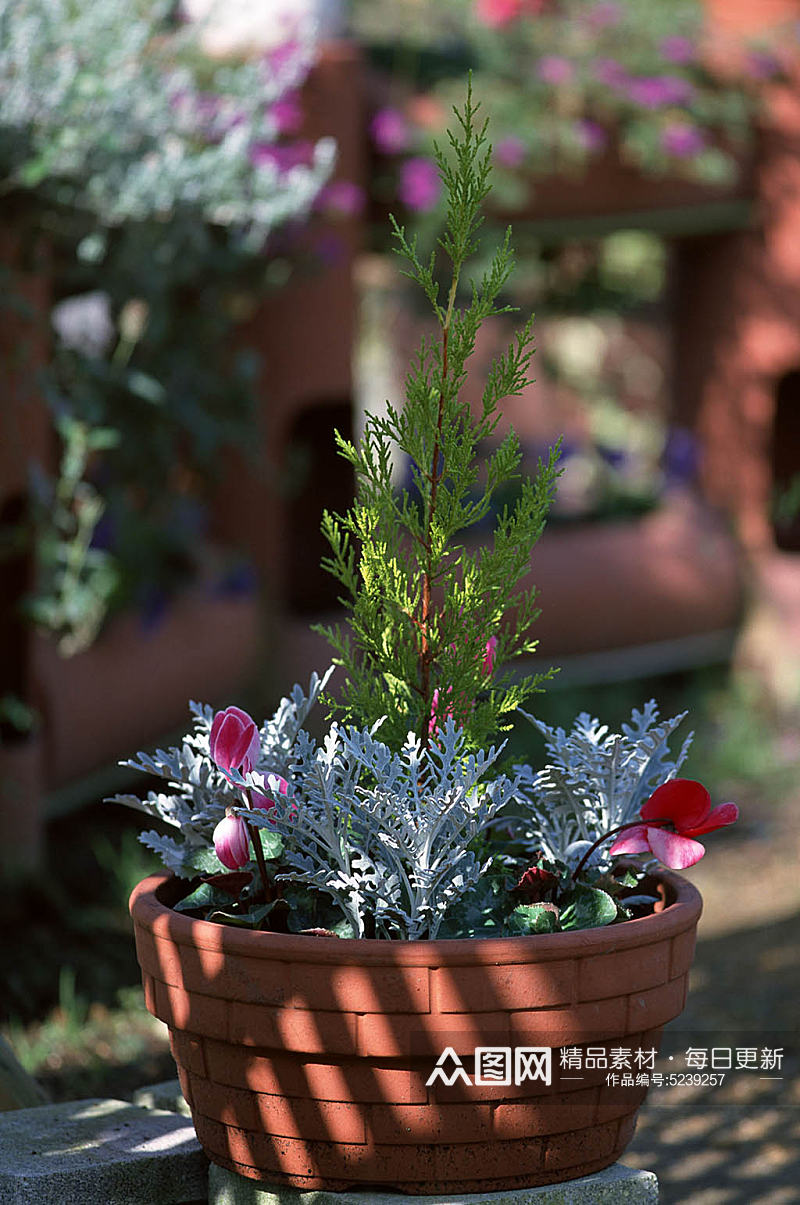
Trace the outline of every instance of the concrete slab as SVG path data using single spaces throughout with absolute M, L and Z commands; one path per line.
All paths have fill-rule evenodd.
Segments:
M 618 1163 L 601 1172 L 557 1185 L 492 1193 L 413 1196 L 403 1194 L 367 1192 L 333 1192 L 318 1190 L 305 1191 L 273 1186 L 251 1180 L 213 1164 L 209 1168 L 209 1205 L 411 1205 L 489 1205 L 658 1205 L 658 1181 L 653 1173 L 635 1170 Z
M 90 1099 L 14 1111 L 0 1116 L 0 1205 L 154 1205 L 181 1205 L 207 1200 L 207 1162 L 189 1121 L 171 1112 L 148 1110 L 120 1100 Z

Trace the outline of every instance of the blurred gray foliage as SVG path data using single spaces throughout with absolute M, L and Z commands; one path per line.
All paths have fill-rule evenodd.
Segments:
M 213 224 L 246 230 L 259 246 L 269 231 L 289 218 L 306 213 L 330 171 L 335 151 L 330 138 L 316 143 L 311 164 L 299 163 L 284 171 L 266 155 L 251 156 L 251 148 L 276 142 L 279 130 L 270 106 L 303 79 L 314 57 L 313 30 L 302 28 L 285 52 L 246 60 L 211 60 L 200 53 L 197 26 L 169 23 L 173 5 L 163 0 L 104 0 L 90 5 L 77 0 L 0 0 L 0 159 L 5 190 L 45 188 L 54 202 L 84 206 L 109 224 L 166 217 L 185 204 L 196 208 Z

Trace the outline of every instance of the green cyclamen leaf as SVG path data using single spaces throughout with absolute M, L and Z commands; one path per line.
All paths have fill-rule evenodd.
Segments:
M 222 864 L 216 854 L 213 846 L 197 848 L 187 859 L 187 864 L 193 868 L 198 874 L 216 874 L 223 873 L 226 868 Z
M 283 852 L 284 846 L 281 836 L 276 832 L 271 832 L 262 828 L 260 833 L 262 846 L 264 853 L 266 859 L 271 860 L 279 859 Z
M 206 909 L 212 907 L 230 907 L 231 899 L 230 893 L 216 887 L 209 883 L 201 883 L 195 890 L 174 905 L 174 910 L 183 912 Z
M 529 934 L 555 932 L 559 927 L 559 910 L 555 905 L 547 903 L 537 903 L 539 904 L 521 905 L 516 908 L 509 918 L 508 927 L 512 934 Z
M 275 900 L 265 904 L 258 905 L 245 912 L 235 912 L 222 909 L 217 909 L 209 914 L 207 920 L 230 925 L 248 928 L 257 928 L 272 911 L 279 901 Z
M 617 904 L 607 892 L 594 888 L 579 886 L 572 893 L 570 901 L 561 912 L 561 929 L 566 930 L 577 930 L 604 926 L 612 922 L 617 917 Z

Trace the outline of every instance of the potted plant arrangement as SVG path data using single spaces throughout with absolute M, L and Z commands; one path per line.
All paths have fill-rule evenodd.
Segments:
M 343 680 L 329 729 L 318 742 L 304 728 L 309 710 L 327 687 L 331 672 L 292 692 L 262 728 L 236 706 L 220 712 L 193 703 L 194 728 L 179 747 L 127 763 L 168 780 L 169 791 L 114 798 L 168 822 L 174 835 L 142 834 L 170 871 L 147 879 L 133 892 L 131 907 L 148 1008 L 166 1023 L 198 1135 L 212 1161 L 252 1178 L 304 1188 L 392 1187 L 410 1193 L 490 1191 L 567 1180 L 609 1166 L 629 1141 L 644 1088 L 610 1088 L 601 1070 L 576 1084 L 562 1081 L 560 1048 L 656 1045 L 661 1026 L 682 1009 L 701 902 L 693 886 L 657 866 L 688 867 L 704 852 L 696 837 L 737 818 L 734 803 L 713 807 L 703 786 L 677 777 L 689 742 L 673 755 L 667 746 L 682 716 L 663 721 L 651 701 L 616 736 L 583 714 L 569 733 L 530 718 L 544 736 L 550 759 L 545 769 L 501 765 L 503 747 L 490 742 L 543 683 L 503 667 L 530 648 L 535 592 L 518 590 L 557 479 L 557 448 L 498 519 L 491 539 L 477 551 L 465 548 L 460 535 L 486 515 L 494 491 L 515 474 L 521 452 L 512 430 L 483 464 L 478 446 L 500 422 L 499 403 L 526 383 L 532 349 L 531 321 L 493 365 L 477 415 L 458 400 L 465 367 L 482 320 L 498 311 L 513 262 L 508 235 L 461 307 L 459 289 L 489 187 L 490 151 L 470 91 L 438 164 L 448 201 L 448 222 L 440 247 L 452 270 L 446 293 L 396 224 L 397 245 L 440 322 L 441 340 L 423 346 L 408 375 L 405 406 L 369 418 L 360 443 L 339 442 L 358 479 L 356 503 L 345 516 L 324 515 L 332 570 L 350 602 L 349 626 L 328 631 Z M 395 493 L 390 470 L 394 444 L 415 460 L 415 490 Z

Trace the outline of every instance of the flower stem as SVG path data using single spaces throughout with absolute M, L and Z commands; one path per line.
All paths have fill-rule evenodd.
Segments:
M 609 838 L 623 831 L 637 827 L 642 827 L 645 822 L 640 819 L 624 823 L 616 826 L 595 840 L 585 852 L 577 867 L 571 876 L 572 882 L 576 883 L 581 872 L 593 852 Z M 646 820 L 647 826 L 660 826 L 671 822 L 668 819 Z
M 246 821 L 247 828 L 254 851 L 263 890 L 265 903 L 269 903 L 272 898 L 272 892 L 269 881 L 265 857 L 260 839 L 260 831 L 258 827 L 253 825 Z

